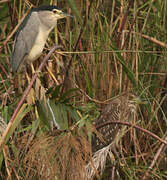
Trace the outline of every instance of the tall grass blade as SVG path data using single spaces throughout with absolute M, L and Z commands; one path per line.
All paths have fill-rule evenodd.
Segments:
M 82 19 L 81 18 L 80 14 L 77 8 L 76 4 L 74 0 L 67 0 L 67 1 L 69 5 L 72 10 L 72 11 L 73 16 L 75 16 L 78 23 L 82 25 L 83 23 Z

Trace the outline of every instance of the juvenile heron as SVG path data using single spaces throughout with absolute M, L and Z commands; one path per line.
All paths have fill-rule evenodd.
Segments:
M 136 100 L 137 98 L 132 94 L 127 95 L 126 93 L 126 95 L 118 97 L 112 100 L 103 108 L 101 113 L 99 117 L 96 121 L 96 128 L 104 123 L 105 123 L 110 121 L 131 122 L 135 120 L 137 109 L 137 104 Z M 126 126 L 122 126 L 118 124 L 111 124 L 113 123 L 106 125 L 99 128 L 98 129 L 98 130 L 101 134 L 105 142 L 100 141 L 100 139 L 96 136 L 93 138 L 92 143 L 92 148 L 94 152 L 114 142 L 117 146 L 117 143 L 121 140 L 123 136 L 126 132 L 127 128 Z
M 62 10 L 55 6 L 42 6 L 37 8 L 33 8 L 25 18 L 19 27 L 16 33 L 14 46 L 10 61 L 12 69 L 15 73 L 19 68 L 21 64 L 22 64 L 27 60 L 31 62 L 37 59 L 41 54 L 49 34 L 56 24 L 58 19 L 59 19 L 67 17 L 72 17 L 72 16 L 63 12 Z

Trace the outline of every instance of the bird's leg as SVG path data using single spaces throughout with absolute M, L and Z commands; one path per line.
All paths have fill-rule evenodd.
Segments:
M 32 74 L 35 74 L 35 70 L 32 62 L 30 64 L 32 72 Z
M 32 76 L 33 75 L 36 73 L 38 76 L 39 77 L 40 77 L 41 71 L 35 70 L 32 62 L 30 64 L 32 72 Z

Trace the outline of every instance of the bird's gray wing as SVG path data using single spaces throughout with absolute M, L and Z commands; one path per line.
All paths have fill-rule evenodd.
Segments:
M 16 72 L 18 70 L 19 66 L 20 65 L 23 60 L 24 62 L 24 57 L 26 56 L 27 52 L 27 50 L 25 40 L 24 40 L 22 31 L 21 30 L 15 40 L 13 52 L 12 52 L 10 60 L 11 66 L 13 71 Z
M 35 12 L 30 12 L 32 13 L 28 14 L 20 26 L 16 35 L 15 40 L 14 47 L 13 51 L 11 55 L 11 60 L 10 60 L 13 71 L 16 72 L 21 64 L 25 61 L 25 58 L 26 56 L 30 51 L 36 39 L 38 32 L 39 28 L 39 24 L 40 22 L 38 16 L 39 15 Z

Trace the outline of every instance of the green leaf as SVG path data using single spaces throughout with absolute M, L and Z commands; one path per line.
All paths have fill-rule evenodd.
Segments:
M 3 160 L 4 158 L 2 150 L 0 153 L 0 168 L 1 170 Z
M 68 119 L 66 105 L 64 104 L 60 104 L 62 103 L 55 104 L 55 101 L 53 100 L 49 100 L 47 101 L 48 103 L 49 109 L 52 115 L 52 119 L 54 123 L 58 129 L 67 129 L 68 127 Z
M 67 91 L 60 97 L 59 101 L 62 102 L 66 101 L 70 99 L 68 96 L 72 94 L 74 92 L 78 90 L 78 88 L 73 88 Z
M 1 4 L 0 7 L 0 24 L 3 22 L 5 22 L 5 18 L 4 18 L 7 14 L 9 12 L 8 5 L 7 3 L 3 3 L 5 4 Z
M 38 102 L 37 105 L 38 112 L 39 116 L 39 118 L 41 121 L 46 130 L 49 130 L 50 128 L 49 121 L 52 120 L 52 119 L 49 109 L 48 109 L 46 104 L 45 104 L 43 100 L 42 100 Z
M 5 144 L 6 144 L 10 137 L 13 133 L 16 128 L 20 122 L 24 117 L 31 109 L 33 107 L 26 105 L 28 104 L 23 104 L 17 115 L 12 123 L 12 124 L 5 137 L 4 142 L 3 140 L 2 144 L 0 148 L 0 150 L 1 152 L 3 148 Z M 10 121 L 9 123 L 11 123 Z
M 123 68 L 124 71 L 136 89 L 137 85 L 137 81 L 136 81 L 134 73 L 133 73 L 129 67 L 127 67 L 123 57 L 122 56 L 120 52 L 118 52 L 118 49 L 113 45 L 111 46 L 112 48 L 115 52 L 114 53 L 121 64 Z
M 69 105 L 67 105 L 66 108 L 70 115 L 72 119 L 76 122 L 80 120 L 80 118 L 79 114 L 78 114 L 76 109 Z
M 56 86 L 55 88 L 55 84 L 54 86 L 48 89 L 47 94 L 51 94 L 52 96 L 52 98 L 58 98 L 60 93 L 60 87 L 61 89 L 62 85 L 56 85 Z

